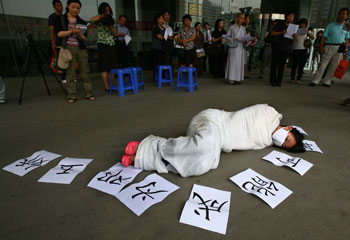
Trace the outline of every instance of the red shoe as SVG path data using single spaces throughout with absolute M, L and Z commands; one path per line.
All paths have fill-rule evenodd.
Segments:
M 123 166 L 127 167 L 132 164 L 131 157 L 132 156 L 127 155 L 123 155 L 121 162 Z
M 126 155 L 130 155 L 131 156 L 136 154 L 136 150 L 138 146 L 141 143 L 137 141 L 132 141 L 128 143 L 125 149 L 125 153 Z

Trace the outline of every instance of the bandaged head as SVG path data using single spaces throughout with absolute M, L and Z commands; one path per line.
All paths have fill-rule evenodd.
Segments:
M 284 128 L 281 128 L 275 132 L 272 136 L 273 143 L 277 146 L 281 147 L 285 141 L 287 137 L 289 130 L 285 130 Z

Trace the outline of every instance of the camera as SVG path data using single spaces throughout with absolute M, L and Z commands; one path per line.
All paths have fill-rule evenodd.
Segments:
M 108 14 L 104 14 L 104 17 L 100 19 L 100 22 L 104 25 L 108 25 L 106 26 L 111 25 L 113 26 L 115 22 L 115 21 L 112 16 Z

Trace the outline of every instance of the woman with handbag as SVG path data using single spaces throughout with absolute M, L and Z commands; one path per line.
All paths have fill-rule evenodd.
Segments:
M 195 57 L 194 41 L 196 36 L 196 31 L 191 25 L 192 17 L 188 14 L 183 16 L 183 23 L 184 25 L 179 31 L 176 39 L 177 43 L 184 47 L 183 54 L 181 52 L 179 55 L 179 61 L 180 67 L 193 67 L 193 64 Z
M 214 60 L 212 62 L 214 65 L 213 71 L 215 79 L 216 78 L 224 78 L 225 72 L 224 66 L 225 58 L 225 54 L 224 45 L 225 41 L 223 35 L 226 35 L 226 31 L 222 28 L 224 28 L 224 23 L 223 19 L 217 19 L 215 23 L 215 29 L 212 33 L 212 40 L 211 51 L 210 51 L 212 56 L 210 57 Z
M 205 56 L 204 43 L 205 45 L 204 39 L 204 35 L 201 31 L 202 27 L 202 24 L 199 22 L 198 21 L 195 25 L 196 33 L 196 37 L 194 41 L 194 45 L 196 52 L 195 63 L 196 71 L 197 69 L 198 78 L 200 78 L 202 74 L 203 70 L 203 61 Z
M 294 37 L 294 41 L 292 57 L 292 61 L 291 78 L 290 83 L 294 83 L 296 72 L 297 66 L 298 68 L 298 73 L 296 83 L 298 84 L 300 83 L 303 72 L 304 67 L 307 61 L 307 54 L 308 48 L 305 47 L 305 41 L 311 41 L 307 39 L 309 38 L 313 40 L 314 38 L 313 34 L 309 31 L 308 32 L 306 28 L 308 23 L 307 19 L 303 18 L 296 23 L 300 26 L 297 33 Z
M 226 72 L 226 79 L 228 79 L 230 85 L 240 84 L 240 81 L 244 80 L 244 72 L 245 50 L 244 46 L 245 44 L 246 30 L 242 25 L 244 22 L 245 17 L 244 13 L 240 13 L 237 17 L 235 23 L 229 29 L 227 35 L 227 45 L 229 46 L 229 50 L 228 54 Z
M 59 41 L 62 43 L 61 46 L 65 46 L 71 52 L 72 58 L 69 63 L 67 71 L 67 86 L 66 84 L 67 92 L 67 103 L 74 103 L 76 100 L 76 86 L 74 81 L 76 73 L 76 61 L 79 65 L 79 71 L 82 79 L 84 83 L 85 94 L 85 98 L 91 101 L 96 99 L 93 92 L 91 83 L 88 76 L 88 54 L 86 49 L 85 42 L 87 38 L 87 31 L 83 34 L 80 26 L 86 26 L 86 22 L 79 17 L 80 10 L 82 3 L 78 0 L 68 0 L 66 9 L 67 13 L 63 16 L 62 15 L 61 21 L 58 21 L 58 31 L 57 36 L 59 37 Z
M 96 26 L 97 36 L 98 53 L 99 59 L 99 70 L 101 74 L 105 87 L 105 91 L 109 91 L 109 74 L 110 70 L 118 67 L 117 60 L 114 37 L 117 35 L 113 27 L 114 23 L 114 19 L 112 18 L 113 14 L 112 10 L 109 4 L 104 2 L 99 5 L 98 10 L 98 15 L 91 18 L 90 22 Z

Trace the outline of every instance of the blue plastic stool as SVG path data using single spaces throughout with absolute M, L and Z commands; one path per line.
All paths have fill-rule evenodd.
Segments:
M 192 67 L 193 68 L 187 67 L 182 67 L 178 69 L 177 83 L 176 90 L 177 92 L 180 86 L 182 88 L 188 87 L 189 91 L 189 92 L 193 93 L 193 88 L 197 89 L 198 91 L 197 76 L 196 68 Z M 186 82 L 186 72 L 187 74 L 187 78 L 188 78 Z M 181 76 L 182 74 L 182 78 Z M 193 76 L 194 74 L 194 78 Z M 181 77 L 181 81 L 180 79 Z
M 144 83 L 142 71 L 141 67 L 129 67 L 125 69 L 129 69 L 132 71 L 133 83 L 135 84 L 136 94 L 141 86 L 144 91 Z M 142 81 L 139 81 L 138 76 L 138 72 L 140 72 L 140 80 Z
M 120 97 L 124 97 L 124 94 L 126 90 L 133 90 L 133 91 L 135 95 L 136 91 L 135 82 L 133 77 L 133 73 L 131 69 L 111 69 L 110 72 L 110 87 L 109 92 L 110 96 L 112 94 L 112 90 L 118 91 Z M 118 79 L 118 83 L 117 85 L 113 85 L 112 82 L 113 78 L 112 76 L 113 74 L 117 75 Z M 128 81 L 126 84 L 124 81 L 124 77 L 125 75 L 128 76 Z
M 157 85 L 160 89 L 162 85 L 164 83 L 170 83 L 173 88 L 173 82 L 171 66 L 164 66 L 158 65 L 157 67 L 156 65 L 155 80 L 155 85 Z M 163 79 L 163 71 L 165 71 L 164 74 L 165 77 Z

